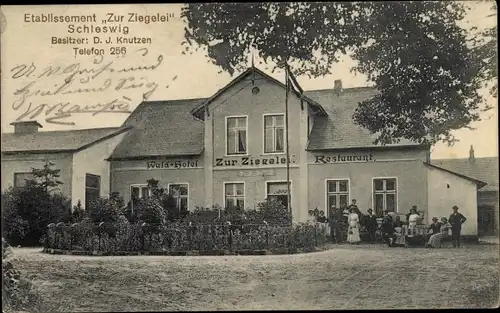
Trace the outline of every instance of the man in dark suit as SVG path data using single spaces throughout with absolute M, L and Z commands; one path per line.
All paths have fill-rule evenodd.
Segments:
M 449 220 L 450 225 L 451 223 L 452 229 L 451 227 L 452 233 L 452 243 L 454 248 L 458 247 L 459 249 L 460 245 L 460 236 L 462 224 L 466 221 L 466 219 L 462 214 L 458 212 L 459 208 L 455 205 L 452 209 L 453 209 L 453 213 L 450 215 Z
M 375 238 L 376 231 L 378 227 L 377 218 L 377 216 L 373 214 L 373 211 L 370 207 L 367 212 L 368 212 L 368 214 L 365 219 L 367 231 L 368 231 L 370 240 L 372 243 L 376 243 L 375 242 L 376 236 Z

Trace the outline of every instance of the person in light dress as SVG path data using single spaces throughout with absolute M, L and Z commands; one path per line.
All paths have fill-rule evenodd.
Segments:
M 359 220 L 359 216 L 355 211 L 354 209 L 351 209 L 348 218 L 348 232 L 347 241 L 352 244 L 356 244 L 360 242 L 361 241 L 360 236 L 359 227 L 360 229 Z

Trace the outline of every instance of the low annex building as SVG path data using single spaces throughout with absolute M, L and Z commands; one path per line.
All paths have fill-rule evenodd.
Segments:
M 40 132 L 39 128 L 43 126 L 34 121 L 13 122 L 14 132 L 1 134 L 1 153 L 2 191 L 11 186 L 23 186 L 27 179 L 32 179 L 31 168 L 43 168 L 47 160 L 55 164 L 55 168 L 60 169 L 60 180 L 64 183 L 58 187 L 61 193 L 72 198 L 72 205 L 76 205 L 79 200 L 84 208 L 88 197 L 98 197 L 107 196 L 110 192 L 110 164 L 105 160 L 121 140 L 128 129 L 125 127 L 89 129 L 81 130 Z
M 119 129 L 126 129 L 120 137 L 120 141 L 107 157 L 109 163 L 110 190 L 118 192 L 127 199 L 148 196 L 147 180 L 154 178 L 174 195 L 180 208 L 211 207 L 215 205 L 253 208 L 266 199 L 278 199 L 286 205 L 289 198 L 294 221 L 307 221 L 308 210 L 317 208 L 328 213 L 328 208 L 350 202 L 354 198 L 363 213 L 371 208 L 380 215 L 385 209 L 405 215 L 415 204 L 427 223 L 435 216 L 449 216 L 452 205 L 458 205 L 468 220 L 462 231 L 463 235 L 477 236 L 477 190 L 486 184 L 481 181 L 431 164 L 429 147 L 403 140 L 396 144 L 382 146 L 373 144 L 375 137 L 367 130 L 355 124 L 352 117 L 358 103 L 375 95 L 377 91 L 372 88 L 342 88 L 341 81 L 336 81 L 333 89 L 289 93 L 288 110 L 289 128 L 285 127 L 285 85 L 255 68 L 250 68 L 209 98 L 162 101 L 147 101 L 140 104 Z M 287 163 L 289 163 L 290 193 L 288 198 Z

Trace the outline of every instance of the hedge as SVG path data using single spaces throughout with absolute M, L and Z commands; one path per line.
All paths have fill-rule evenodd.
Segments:
M 312 251 L 326 242 L 327 234 L 318 227 L 304 224 L 284 226 L 257 224 L 232 225 L 228 223 L 224 224 L 201 224 L 195 225 L 184 223 L 172 223 L 165 225 L 132 224 L 123 219 L 116 223 L 101 223 L 97 225 L 92 223 L 86 222 L 71 224 L 62 223 L 49 225 L 46 236 L 43 241 L 45 250 L 79 251 L 107 253 L 120 252 L 120 253 L 146 251 L 152 252 L 179 251 L 198 251 L 202 253 L 209 251 L 225 251 L 264 250 L 268 251 L 285 248 L 289 251 L 294 251 L 298 249 Z

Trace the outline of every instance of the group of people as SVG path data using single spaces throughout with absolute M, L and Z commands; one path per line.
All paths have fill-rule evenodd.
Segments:
M 401 217 L 392 212 L 384 211 L 380 228 L 376 216 L 371 208 L 367 210 L 367 215 L 362 214 L 357 205 L 355 198 L 349 207 L 344 202 L 340 208 L 332 207 L 327 218 L 324 211 L 314 210 L 309 210 L 309 219 L 310 223 L 317 223 L 330 234 L 334 242 L 339 243 L 345 241 L 352 244 L 357 244 L 361 242 L 360 233 L 361 226 L 364 226 L 372 243 L 376 242 L 376 234 L 379 228 L 383 239 L 390 247 L 399 246 L 404 246 L 407 238 L 412 238 L 417 236 L 417 225 L 421 223 L 422 218 L 414 205 L 406 216 L 406 222 L 401 221 Z M 448 238 L 450 229 L 453 247 L 460 247 L 460 238 L 462 225 L 466 220 L 465 216 L 458 212 L 459 208 L 453 205 L 453 213 L 448 217 L 441 217 L 440 221 L 435 217 L 432 218 L 432 223 L 427 227 L 426 246 L 430 248 L 440 248 L 444 239 Z M 404 225 L 406 225 L 406 232 L 404 232 Z
M 309 223 L 317 223 L 326 230 L 328 234 L 330 234 L 333 240 L 338 243 L 345 241 L 355 244 L 361 242 L 360 233 L 361 220 L 363 216 L 356 203 L 356 199 L 353 199 L 351 205 L 347 206 L 344 202 L 339 209 L 333 206 L 328 217 L 326 217 L 324 211 L 314 210 L 309 210 Z M 376 216 L 372 214 L 372 210 L 369 209 L 367 219 L 369 221 L 367 225 L 371 225 L 373 230 L 373 242 L 375 239 L 375 232 L 378 226 L 377 223 Z

